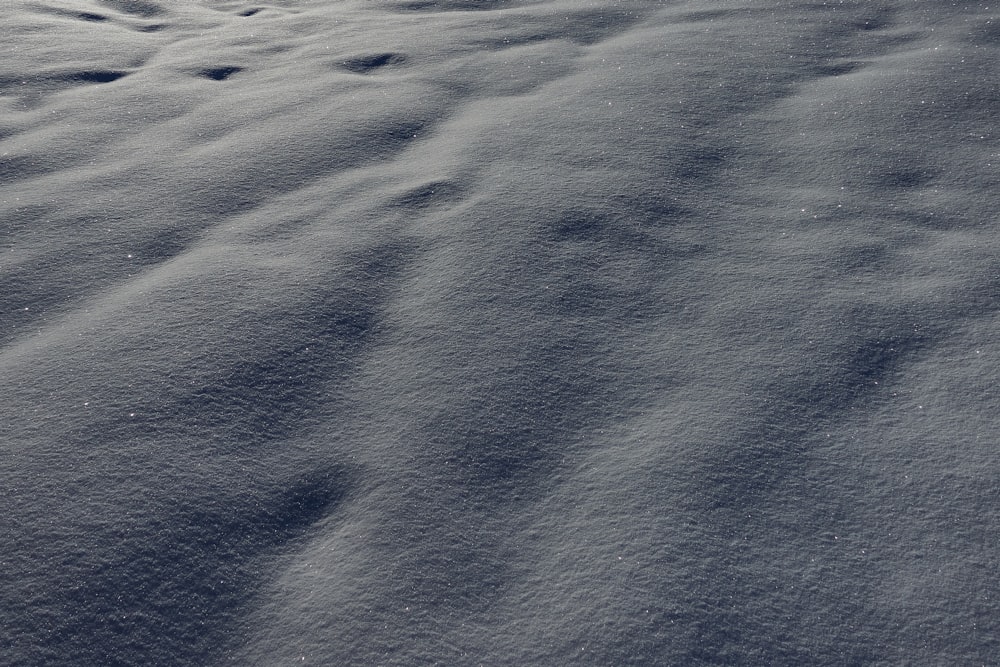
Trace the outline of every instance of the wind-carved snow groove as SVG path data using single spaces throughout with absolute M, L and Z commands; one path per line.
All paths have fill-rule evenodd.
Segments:
M 822 63 L 815 66 L 816 73 L 821 76 L 841 76 L 857 72 L 865 67 L 870 63 L 862 61 L 855 61 L 841 61 L 829 63 Z
M 33 332 L 32 325 L 75 310 L 79 304 L 123 283 L 133 282 L 186 253 L 207 229 L 218 226 L 221 220 L 244 214 L 277 198 L 308 187 L 334 173 L 391 162 L 417 138 L 428 134 L 428 125 L 416 117 L 392 123 L 365 125 L 340 137 L 315 160 L 282 160 L 260 155 L 231 176 L 226 188 L 206 187 L 199 179 L 177 190 L 188 198 L 179 205 L 186 213 L 162 225 L 139 230 L 125 243 L 109 249 L 104 227 L 124 225 L 129 212 L 112 213 L 108 220 L 87 220 L 87 224 L 78 225 L 82 251 L 75 261 L 76 274 L 90 276 L 87 280 L 64 280 L 52 268 L 60 257 L 42 252 L 27 266 L 18 266 L 0 304 L 5 311 L 16 312 L 15 326 L 4 331 L 0 343 L 5 346 L 15 345 Z M 441 180 L 397 196 L 392 207 L 422 209 L 446 206 L 461 191 L 458 186 Z M 33 171 L 44 173 L 58 169 L 58 165 L 38 164 L 30 159 L 12 159 L 0 163 L 0 173 L 6 170 L 22 176 Z M 44 207 L 19 210 L 16 223 L 29 226 L 44 218 L 60 218 L 61 212 Z M 348 330 L 364 323 L 365 317 L 358 313 L 354 322 L 330 315 Z
M 506 49 L 553 40 L 563 40 L 580 46 L 592 46 L 625 33 L 643 20 L 644 15 L 637 11 L 622 9 L 618 10 L 582 10 L 560 13 L 557 18 L 540 11 L 511 16 L 497 17 L 495 31 L 496 37 L 483 42 L 484 47 L 491 49 Z
M 794 366 L 811 370 L 792 377 L 776 376 L 771 384 L 754 387 L 747 403 L 754 403 L 754 394 L 769 397 L 757 412 L 747 412 L 716 447 L 714 459 L 705 464 L 712 484 L 702 495 L 709 508 L 740 512 L 800 490 L 810 494 L 809 467 L 816 464 L 813 448 L 821 446 L 825 431 L 844 431 L 841 423 L 887 399 L 886 388 L 911 365 L 920 361 L 948 333 L 947 326 L 929 325 L 917 330 L 911 322 L 960 322 L 961 305 L 956 302 L 953 313 L 942 312 L 939 304 L 927 302 L 897 308 L 857 307 L 843 314 L 841 323 L 850 330 L 837 333 L 842 342 L 812 359 L 798 361 Z M 837 46 L 811 52 L 796 69 L 778 101 L 794 98 L 806 87 L 813 95 L 823 87 L 854 84 L 846 80 L 880 66 L 879 58 L 892 55 L 899 46 L 915 39 L 914 33 L 895 31 L 892 10 L 862 7 L 861 15 L 838 23 L 828 31 Z M 922 188 L 939 176 L 939 169 L 914 160 L 873 159 L 862 177 L 864 186 L 883 196 L 894 191 Z M 889 255 L 884 244 L 874 243 L 836 251 L 834 265 L 847 272 L 887 263 Z M 859 150 L 868 151 L 870 146 L 864 143 Z M 842 53 L 851 53 L 851 59 L 844 59 Z M 916 216 L 906 220 L 912 226 Z M 880 266 L 880 274 L 889 270 Z
M 845 317 L 856 333 L 806 376 L 791 378 L 776 377 L 772 385 L 755 388 L 760 395 L 772 397 L 759 414 L 749 416 L 752 426 L 734 431 L 732 441 L 710 475 L 713 485 L 707 497 L 713 507 L 752 506 L 761 499 L 782 495 L 782 486 L 801 484 L 813 448 L 820 441 L 822 432 L 834 429 L 836 424 L 856 409 L 867 410 L 867 403 L 887 400 L 893 380 L 902 373 L 906 366 L 915 362 L 946 334 L 945 328 L 915 330 L 911 323 L 913 312 L 899 313 L 895 316 L 872 309 L 857 309 Z
M 115 69 L 87 69 L 50 72 L 40 74 L 16 76 L 9 75 L 0 77 L 0 88 L 32 102 L 32 106 L 37 106 L 42 98 L 53 93 L 59 92 L 79 86 L 113 83 L 129 75 L 131 71 Z
M 318 181 L 354 170 L 392 162 L 411 149 L 414 143 L 428 140 L 453 112 L 444 99 L 427 101 L 412 108 L 401 108 L 352 116 L 344 116 L 314 102 L 308 112 L 322 117 L 322 122 L 328 124 L 329 132 L 321 131 L 293 116 L 290 120 L 303 128 L 303 132 L 290 134 L 287 141 L 265 140 L 273 150 L 247 150 L 233 142 L 230 133 L 241 129 L 231 125 L 226 134 L 212 142 L 193 146 L 184 160 L 198 167 L 179 177 L 180 182 L 175 190 L 181 193 L 180 206 L 202 219 L 226 217 L 242 214 L 278 197 L 303 189 Z M 347 62 L 356 72 L 365 73 L 390 67 L 406 59 L 401 55 L 393 53 L 359 57 Z M 195 74 L 226 86 L 230 77 L 242 76 L 245 69 L 230 67 L 195 70 Z M 225 187 L 218 187 L 196 173 L 226 171 Z M 240 164 L 239 169 L 231 170 L 232 163 Z
M 167 12 L 160 3 L 143 0 L 98 0 L 99 4 L 103 5 L 124 14 L 138 16 L 144 18 L 153 18 Z
M 251 598 L 260 578 L 259 558 L 274 558 L 318 523 L 336 514 L 353 486 L 350 470 L 333 468 L 304 474 L 299 479 L 276 479 L 267 486 L 262 484 L 250 494 L 237 495 L 228 490 L 188 489 L 175 497 L 153 492 L 145 503 L 171 519 L 165 524 L 134 521 L 126 537 L 114 540 L 114 550 L 105 552 L 102 544 L 97 551 L 102 567 L 91 570 L 77 562 L 65 565 L 68 572 L 78 574 L 80 583 L 58 593 L 58 602 L 79 610 L 79 614 L 61 619 L 90 624 L 95 628 L 85 643 L 78 640 L 75 627 L 56 621 L 48 627 L 47 641 L 51 648 L 77 664 L 110 664 L 108 656 L 126 657 L 134 664 L 149 664 L 163 660 L 162 646 L 171 645 L 171 660 L 179 664 L 196 664 L 227 639 L 228 624 L 221 620 L 239 612 Z M 143 624 L 156 629 L 155 635 L 145 636 L 137 645 L 128 620 L 119 625 L 105 623 L 101 620 L 145 608 Z
M 386 3 L 389 8 L 401 12 L 425 12 L 430 13 L 453 12 L 481 12 L 498 11 L 527 6 L 535 3 L 531 0 L 398 0 Z
M 340 65 L 341 68 L 347 71 L 358 74 L 367 74 L 393 66 L 397 66 L 406 62 L 407 58 L 404 54 L 389 52 L 369 55 L 358 56 L 344 60 Z
M 463 186 L 458 181 L 432 181 L 420 186 L 412 188 L 403 193 L 396 196 L 390 201 L 390 206 L 419 210 L 437 209 L 454 204 L 463 193 Z
M 307 427 L 322 402 L 327 401 L 332 388 L 347 381 L 367 348 L 376 342 L 382 310 L 404 268 L 410 263 L 417 249 L 404 242 L 389 241 L 341 261 L 350 268 L 327 285 L 311 288 L 308 300 L 296 299 L 284 312 L 268 313 L 257 334 L 249 331 L 257 326 L 247 321 L 245 336 L 238 333 L 238 323 L 232 334 L 258 341 L 245 352 L 241 363 L 227 365 L 207 374 L 199 386 L 176 386 L 158 400 L 161 408 L 146 415 L 99 425 L 101 431 L 129 440 L 155 434 L 159 438 L 170 432 L 182 439 L 198 433 L 213 434 L 204 444 L 221 454 L 251 451 L 267 443 L 288 438 L 297 431 Z
M 38 12 L 66 18 L 74 19 L 85 22 L 97 23 L 109 21 L 110 19 L 107 15 L 95 12 L 70 10 L 60 7 L 41 5 L 37 5 L 32 8 Z
M 222 66 L 220 67 L 206 68 L 198 71 L 197 75 L 201 77 L 216 81 L 223 81 L 244 70 L 242 67 L 234 66 Z

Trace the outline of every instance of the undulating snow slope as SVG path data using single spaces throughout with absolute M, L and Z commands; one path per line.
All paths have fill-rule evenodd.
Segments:
M 360 0 L 328 1 L 8 0 L 0 22 L 0 665 L 992 665 L 1000 663 L 1000 562 L 1000 217 L 997 212 L 1000 19 L 988 3 L 933 0 L 541 0 Z

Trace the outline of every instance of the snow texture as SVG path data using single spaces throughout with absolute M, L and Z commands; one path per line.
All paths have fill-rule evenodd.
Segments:
M 7 0 L 0 31 L 0 665 L 261 665 L 1000 665 L 1000 400 L 1000 241 L 997 199 L 1000 18 L 990 4 L 936 0 L 230 0 Z

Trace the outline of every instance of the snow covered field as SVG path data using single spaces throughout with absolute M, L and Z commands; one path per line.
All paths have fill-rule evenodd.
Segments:
M 0 7 L 0 665 L 1000 665 L 1000 206 L 1000 19 L 990 3 L 937 0 L 270 0 L 7 0 Z

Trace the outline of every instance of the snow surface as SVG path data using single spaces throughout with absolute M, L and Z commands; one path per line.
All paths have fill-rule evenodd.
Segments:
M 935 0 L 271 0 L 8 0 L 0 26 L 0 665 L 1000 665 L 1000 455 L 1000 235 L 997 228 L 1000 19 L 988 3 Z

